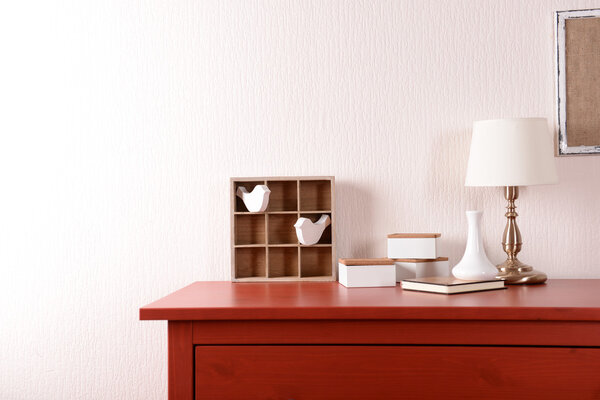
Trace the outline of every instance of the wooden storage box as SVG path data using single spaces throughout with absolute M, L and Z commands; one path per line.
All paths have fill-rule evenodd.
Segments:
M 231 178 L 231 230 L 232 280 L 238 282 L 312 280 L 332 281 L 336 279 L 334 188 L 334 177 L 255 177 L 251 178 Z M 307 246 L 299 244 L 293 224 L 301 217 L 306 217 L 315 223 L 322 214 L 328 214 L 332 222 L 326 228 L 317 244 Z M 240 198 L 236 196 L 237 188 L 243 185 L 250 193 L 256 185 L 267 185 L 271 192 L 268 206 L 265 212 L 249 212 Z
M 396 268 L 396 281 L 399 282 L 405 279 L 411 279 L 425 277 L 432 277 L 434 276 L 447 277 L 451 276 L 451 271 L 448 258 L 444 257 L 439 257 L 436 259 L 397 259 L 393 260 Z
M 441 234 L 437 233 L 398 233 L 388 235 L 388 258 L 397 259 L 436 259 L 440 254 L 440 240 Z
M 339 259 L 339 283 L 347 287 L 373 287 L 396 286 L 396 269 L 393 259 Z

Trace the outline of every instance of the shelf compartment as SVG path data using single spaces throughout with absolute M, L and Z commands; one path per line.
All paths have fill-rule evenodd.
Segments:
M 302 277 L 322 277 L 331 279 L 332 275 L 332 247 L 300 247 L 301 258 L 300 275 Z
M 244 203 L 242 199 L 237 196 L 237 189 L 241 186 L 245 187 L 248 192 L 252 192 L 256 185 L 264 185 L 266 181 L 233 181 L 233 195 L 235 198 L 235 212 L 249 212 Z
M 299 184 L 300 189 L 300 211 L 327 210 L 332 210 L 331 181 L 329 180 L 301 180 Z
M 316 244 L 332 244 L 332 227 L 333 223 L 330 223 L 325 229 L 319 240 Z M 328 215 L 331 220 L 331 213 L 306 213 L 302 212 L 304 213 L 300 213 L 300 217 L 304 217 L 310 219 L 314 223 L 324 214 Z
M 295 231 L 294 225 L 298 218 L 297 214 L 268 214 L 268 244 L 283 244 L 298 245 L 298 240 Z
M 250 247 L 248 248 L 235 248 L 235 278 L 248 278 L 255 277 L 266 278 L 266 247 Z
M 279 277 L 299 277 L 298 260 L 298 247 L 270 247 L 268 253 L 268 278 Z
M 271 191 L 267 212 L 280 211 L 297 211 L 297 183 L 296 179 L 291 181 L 267 181 L 267 185 Z
M 265 244 L 265 214 L 244 214 L 242 215 L 235 215 L 235 245 Z

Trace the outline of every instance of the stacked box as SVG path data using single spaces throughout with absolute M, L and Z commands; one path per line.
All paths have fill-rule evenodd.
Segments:
M 441 251 L 441 233 L 397 233 L 388 235 L 388 245 L 387 252 L 388 258 L 366 259 L 339 259 L 338 271 L 339 275 L 339 282 L 346 287 L 370 287 L 393 286 L 401 280 L 428 277 L 452 277 L 448 258 L 440 256 Z
M 388 235 L 388 258 L 393 259 L 435 259 L 440 256 L 441 248 L 440 244 L 441 240 L 441 234 L 437 233 L 397 233 Z
M 441 234 L 437 233 L 397 233 L 388 235 L 388 258 L 393 259 L 396 267 L 396 280 L 399 282 L 404 279 L 411 279 L 423 277 L 438 276 L 451 276 L 451 271 L 448 258 L 440 256 L 442 252 L 441 243 Z
M 339 282 L 346 287 L 371 287 L 396 286 L 396 267 L 393 260 L 382 258 L 377 259 L 339 259 Z
M 396 281 L 399 282 L 405 279 L 411 279 L 425 277 L 431 277 L 435 276 L 442 277 L 447 277 L 451 276 L 451 270 L 448 259 L 447 257 L 439 257 L 435 259 L 397 259 L 393 260 L 396 267 Z

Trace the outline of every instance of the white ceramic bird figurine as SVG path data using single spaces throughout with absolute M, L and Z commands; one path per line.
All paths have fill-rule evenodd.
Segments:
M 236 195 L 242 199 L 248 211 L 253 212 L 261 212 L 265 211 L 268 205 L 271 191 L 266 185 L 256 185 L 252 191 L 253 192 L 248 192 L 246 188 L 242 186 L 238 187 Z
M 331 221 L 330 217 L 326 214 L 322 214 L 320 218 L 317 222 L 313 223 L 310 219 L 302 217 L 298 219 L 294 226 L 296 230 L 297 237 L 301 244 L 308 245 L 312 245 L 318 242 L 327 226 L 330 225 Z

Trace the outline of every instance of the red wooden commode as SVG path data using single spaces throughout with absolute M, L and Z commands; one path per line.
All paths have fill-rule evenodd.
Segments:
M 394 399 L 427 398 L 568 399 L 600 398 L 600 280 L 550 280 L 543 286 L 511 286 L 506 290 L 461 294 L 452 296 L 404 291 L 400 288 L 346 288 L 334 282 L 237 283 L 223 282 L 196 282 L 140 309 L 140 320 L 168 320 L 169 372 L 169 399 L 176 399 Z

